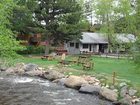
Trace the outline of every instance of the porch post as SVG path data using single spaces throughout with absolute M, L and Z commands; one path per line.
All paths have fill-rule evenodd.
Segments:
M 96 52 L 99 53 L 99 44 L 97 44 L 96 47 Z

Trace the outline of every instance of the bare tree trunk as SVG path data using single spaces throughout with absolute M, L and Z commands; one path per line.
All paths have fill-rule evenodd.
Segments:
M 46 40 L 45 45 L 46 43 L 45 48 L 45 55 L 48 55 L 49 54 L 50 44 L 50 37 L 49 36 L 51 35 L 46 34 Z
M 45 48 L 45 55 L 48 55 L 49 53 L 49 45 L 46 45 Z
M 111 53 L 111 37 L 110 26 L 109 17 L 107 13 L 107 23 L 108 31 L 107 35 L 108 39 L 108 52 Z

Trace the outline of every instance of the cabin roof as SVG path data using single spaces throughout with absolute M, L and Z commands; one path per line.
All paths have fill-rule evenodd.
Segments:
M 82 39 L 80 40 L 82 44 L 83 43 L 99 43 L 103 44 L 101 43 L 107 44 L 108 42 L 106 37 L 105 39 L 105 36 L 103 34 L 99 33 L 93 33 L 87 32 L 83 32 L 82 35 Z

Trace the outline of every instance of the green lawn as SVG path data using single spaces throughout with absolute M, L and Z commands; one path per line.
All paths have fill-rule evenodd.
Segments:
M 133 61 L 125 59 L 120 59 L 106 58 L 102 58 L 97 56 L 93 56 L 92 59 L 94 63 L 94 70 L 84 71 L 82 69 L 82 66 L 79 66 L 75 64 L 70 66 L 72 68 L 74 68 L 78 70 L 79 71 L 77 72 L 74 72 L 74 74 L 78 74 L 78 72 L 80 73 L 82 71 L 82 72 L 86 72 L 88 74 L 92 74 L 90 75 L 97 73 L 105 73 L 109 76 L 112 77 L 112 73 L 115 72 L 116 72 L 117 76 L 123 79 L 125 79 L 130 80 L 132 84 L 137 85 L 135 86 L 140 87 L 140 73 L 139 75 L 136 71 L 136 68 L 133 62 Z M 54 65 L 58 64 L 58 61 L 56 60 L 51 61 L 43 60 L 39 59 L 41 58 L 29 58 L 25 57 L 22 61 L 21 59 L 22 62 L 29 63 L 35 63 L 40 65 L 44 67 L 50 65 Z M 67 59 L 71 58 L 72 57 L 68 57 Z
M 96 58 L 93 58 L 94 63 L 95 61 L 95 71 L 100 73 L 104 73 L 111 74 L 114 72 L 116 72 L 116 74 L 120 77 L 131 80 L 131 81 L 136 82 L 140 82 L 140 74 L 137 74 L 136 72 L 136 68 L 132 61 L 129 61 L 125 59 L 120 59 L 104 58 L 99 58 L 95 57 Z
M 49 65 L 55 65 L 59 62 L 55 60 L 52 61 L 44 60 L 43 60 L 40 58 L 29 58 L 25 57 L 25 58 L 20 60 L 21 62 L 28 63 L 34 63 L 44 67 L 47 67 Z
M 132 60 L 124 59 L 107 58 L 97 57 L 97 56 L 93 56 L 92 58 L 94 63 L 94 70 L 91 70 L 87 71 L 89 75 L 90 74 L 101 73 L 105 73 L 109 76 L 112 77 L 114 71 L 115 73 L 116 71 L 117 76 L 120 78 L 124 79 L 129 80 L 134 84 L 140 86 L 140 74 L 136 72 L 136 68 Z M 80 70 L 83 68 L 78 66 L 73 65 L 72 67 Z

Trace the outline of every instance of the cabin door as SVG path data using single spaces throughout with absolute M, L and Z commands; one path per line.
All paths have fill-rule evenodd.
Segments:
M 90 53 L 92 50 L 92 45 L 90 43 L 89 48 Z
M 99 52 L 104 53 L 104 45 L 103 44 L 99 44 Z

